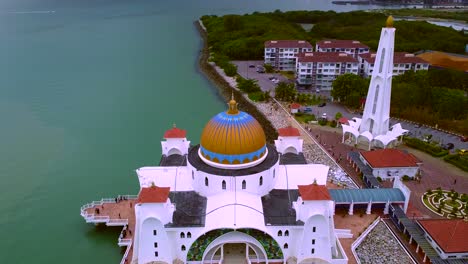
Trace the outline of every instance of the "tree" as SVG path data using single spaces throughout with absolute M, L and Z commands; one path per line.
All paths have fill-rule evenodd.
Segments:
M 274 69 L 272 65 L 268 64 L 264 64 L 264 66 L 266 73 L 273 73 L 274 71 Z
M 223 68 L 225 73 L 227 76 L 231 76 L 231 77 L 236 75 L 237 73 L 237 66 L 231 63 L 226 63 Z
M 296 90 L 293 83 L 288 84 L 284 82 L 280 82 L 275 89 L 275 98 L 276 98 L 283 101 L 291 101 L 295 99 L 296 94 Z
M 259 81 L 252 79 L 245 79 L 239 76 L 237 79 L 237 87 L 242 91 L 246 93 L 250 93 L 259 92 L 261 91 L 260 87 L 257 82 Z
M 343 116 L 341 112 L 337 112 L 335 115 L 335 120 L 338 120 Z
M 241 16 L 239 15 L 227 15 L 223 17 L 223 19 L 224 29 L 229 32 L 232 31 L 238 30 L 242 28 L 242 23 Z
M 366 95 L 368 87 L 368 82 L 366 79 L 354 74 L 348 73 L 339 76 L 333 81 L 331 95 L 336 99 L 341 102 L 342 102 L 348 106 L 359 108 L 359 102 L 360 98 Z M 347 98 L 351 96 L 353 98 Z

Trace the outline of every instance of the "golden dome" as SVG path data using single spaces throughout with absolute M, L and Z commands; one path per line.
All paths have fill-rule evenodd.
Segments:
M 393 27 L 393 24 L 394 20 L 392 16 L 389 16 L 386 21 L 386 27 L 391 28 Z
M 264 132 L 260 124 L 253 117 L 246 113 L 238 110 L 236 101 L 232 99 L 229 103 L 229 107 L 228 111 L 219 113 L 209 121 L 202 132 L 200 148 L 200 154 L 209 161 L 221 164 L 243 164 L 258 160 L 266 154 L 266 140 Z

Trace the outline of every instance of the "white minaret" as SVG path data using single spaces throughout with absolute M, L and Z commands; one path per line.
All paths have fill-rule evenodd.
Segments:
M 381 135 L 385 135 L 389 129 L 391 86 L 393 70 L 394 45 L 395 29 L 393 26 L 393 17 L 389 16 L 386 22 L 386 27 L 382 29 L 377 53 L 375 59 L 371 80 L 366 100 L 362 121 L 359 130 L 360 133 L 368 131 L 375 137 Z

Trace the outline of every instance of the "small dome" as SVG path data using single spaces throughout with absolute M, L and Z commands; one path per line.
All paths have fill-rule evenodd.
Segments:
M 200 148 L 200 155 L 205 159 L 216 164 L 225 164 L 230 165 L 251 163 L 265 156 L 266 152 L 266 140 L 264 132 L 258 121 L 248 114 L 237 109 L 237 103 L 233 99 L 228 103 L 229 107 L 227 112 L 222 112 L 213 117 L 207 124 L 202 132 Z

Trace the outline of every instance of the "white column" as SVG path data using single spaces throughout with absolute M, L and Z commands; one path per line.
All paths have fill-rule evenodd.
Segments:
M 423 263 L 427 262 L 426 261 L 426 259 L 427 255 L 425 254 L 424 253 Z
M 353 210 L 354 204 L 352 201 L 349 208 L 349 210 L 348 214 L 351 215 L 353 215 Z
M 367 206 L 366 213 L 367 214 L 371 214 L 372 201 L 370 201 Z
M 388 200 L 386 204 L 383 212 L 385 216 L 386 215 L 389 214 L 389 207 L 390 203 Z
M 418 253 L 419 249 L 419 244 L 417 244 L 416 253 Z

